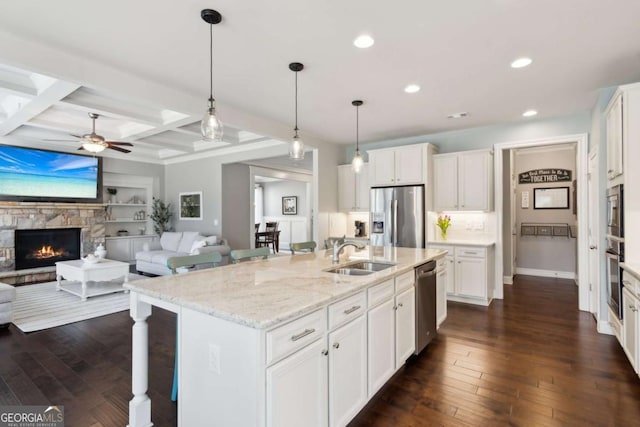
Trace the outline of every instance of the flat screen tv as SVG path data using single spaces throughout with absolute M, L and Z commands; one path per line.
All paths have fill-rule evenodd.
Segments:
M 38 202 L 59 202 L 102 203 L 102 158 L 89 156 L 22 147 L 4 145 L 0 145 L 0 200 L 11 201 Z

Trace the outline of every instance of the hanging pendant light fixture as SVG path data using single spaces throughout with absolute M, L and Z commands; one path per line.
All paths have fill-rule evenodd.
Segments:
M 352 105 L 356 107 L 356 148 L 352 162 L 352 169 L 355 173 L 359 173 L 362 169 L 364 161 L 360 153 L 359 148 L 359 108 L 363 103 L 363 101 L 359 100 L 352 101 Z
M 294 62 L 289 64 L 289 69 L 295 72 L 295 122 L 294 135 L 289 148 L 289 157 L 294 160 L 299 160 L 304 159 L 304 144 L 298 134 L 298 107 L 297 109 L 298 91 L 297 77 L 299 71 L 303 70 L 304 66 L 302 63 Z
M 203 9 L 201 12 L 201 18 L 210 25 L 210 95 L 208 101 L 208 107 L 201 123 L 201 133 L 204 140 L 209 141 L 222 141 L 223 133 L 223 125 L 216 112 L 215 104 L 215 100 L 213 97 L 212 84 L 213 86 L 213 57 L 212 28 L 214 24 L 220 23 L 222 18 L 220 13 L 211 9 Z

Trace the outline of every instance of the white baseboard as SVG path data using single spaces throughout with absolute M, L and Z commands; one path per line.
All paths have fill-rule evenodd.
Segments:
M 529 275 L 533 276 L 546 277 L 556 278 L 569 279 L 576 280 L 576 276 L 575 272 L 556 271 L 548 270 L 537 269 L 523 268 L 518 267 L 516 270 L 516 274 Z
M 503 276 L 503 284 L 513 285 L 513 277 L 512 275 L 510 276 Z
M 615 335 L 615 330 L 611 324 L 607 321 L 601 321 L 597 323 L 597 331 L 602 334 Z

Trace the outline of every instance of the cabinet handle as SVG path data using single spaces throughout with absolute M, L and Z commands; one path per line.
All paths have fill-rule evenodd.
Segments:
M 336 343 L 333 344 L 333 348 L 338 349 L 340 346 L 340 344 L 336 342 Z
M 397 310 L 398 308 L 397 304 L 396 306 L 395 304 L 393 307 L 393 310 Z
M 306 329 L 302 332 L 296 335 L 291 336 L 291 340 L 294 341 L 296 341 L 302 338 L 315 332 L 315 329 L 313 328 L 311 329 Z
M 614 171 L 611 169 L 610 169 L 606 172 L 611 173 Z
M 403 307 L 403 303 L 399 303 L 398 306 L 398 307 L 402 308 L 400 307 Z
M 350 314 L 356 311 L 362 307 L 359 305 L 355 306 L 354 306 L 349 309 L 343 311 L 345 312 L 342 313 L 346 314 Z
M 324 348 L 321 352 L 322 355 L 327 356 L 328 354 L 328 350 L 325 349 Z

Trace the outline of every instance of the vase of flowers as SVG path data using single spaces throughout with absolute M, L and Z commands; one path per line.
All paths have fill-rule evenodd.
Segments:
M 154 230 L 156 234 L 160 236 L 165 231 L 170 231 L 170 220 L 173 215 L 171 211 L 171 203 L 166 204 L 160 199 L 153 197 L 152 209 L 152 213 L 150 216 L 154 224 Z
M 440 215 L 438 218 L 437 222 L 437 226 L 440 228 L 441 232 L 441 236 L 442 240 L 446 240 L 447 236 L 447 229 L 450 227 L 451 223 L 451 217 L 448 215 Z

